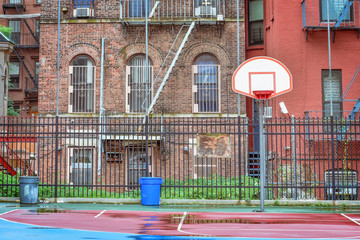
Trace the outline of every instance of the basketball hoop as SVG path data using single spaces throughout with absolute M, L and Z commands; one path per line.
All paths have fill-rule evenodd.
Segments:
M 259 101 L 260 100 L 266 100 L 275 92 L 272 90 L 260 90 L 256 91 L 253 91 L 253 93 Z
M 292 76 L 289 70 L 286 66 L 279 61 L 275 59 L 264 56 L 259 57 L 255 57 L 247 60 L 241 64 L 233 74 L 233 90 L 237 93 L 256 99 L 260 99 L 263 100 L 273 98 L 282 94 L 287 93 L 291 91 L 293 87 L 292 80 Z

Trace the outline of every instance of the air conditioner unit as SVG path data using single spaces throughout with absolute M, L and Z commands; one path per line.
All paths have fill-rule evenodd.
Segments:
M 195 16 L 202 17 L 216 17 L 217 15 L 217 9 L 216 7 L 208 6 L 200 6 L 195 8 Z
M 73 16 L 79 18 L 84 17 L 88 17 L 92 16 L 92 13 L 91 8 L 76 8 L 75 7 Z

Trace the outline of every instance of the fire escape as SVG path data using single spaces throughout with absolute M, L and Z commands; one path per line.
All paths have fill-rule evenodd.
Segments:
M 35 16 L 39 16 L 39 14 L 28 14 L 25 4 L 25 0 L 4 0 L 3 5 L 3 10 L 5 18 L 12 19 L 21 20 L 24 24 L 29 33 L 30 34 L 23 34 L 20 32 L 12 32 L 11 38 L 15 44 L 13 51 L 20 63 L 26 73 L 25 82 L 25 101 L 37 101 L 38 91 L 38 77 L 35 69 L 30 62 L 27 61 L 24 57 L 27 49 L 39 49 L 39 32 L 32 29 L 30 25 L 36 26 L 36 23 L 29 24 L 29 21 L 36 21 L 32 18 Z
M 180 1 L 172 0 L 166 0 L 160 1 L 150 0 L 146 1 L 142 0 L 131 1 L 127 0 L 122 0 L 120 3 L 120 19 L 124 29 L 124 36 L 130 27 L 144 26 L 146 22 L 145 16 L 148 16 L 148 25 L 155 28 L 157 26 L 167 26 L 171 29 L 174 39 L 172 44 L 164 58 L 159 70 L 154 75 L 154 80 L 150 89 L 147 93 L 145 100 L 147 103 L 143 103 L 145 116 L 144 119 L 152 112 L 155 105 L 170 76 L 173 69 L 182 53 L 182 51 L 192 33 L 195 34 L 197 27 L 215 25 L 220 36 L 224 25 L 226 2 L 225 0 L 184 0 Z M 152 92 L 156 87 L 156 92 L 154 97 L 151 96 Z M 148 8 L 148 14 L 144 13 Z M 148 2 L 147 8 L 144 3 Z
M 4 15 L 0 16 L 3 19 L 9 20 L 9 28 L 11 20 L 17 28 L 13 28 L 11 35 L 11 39 L 15 44 L 13 49 L 13 53 L 18 60 L 20 65 L 26 73 L 26 77 L 21 77 L 18 81 L 24 83 L 18 86 L 24 89 L 25 94 L 24 101 L 28 102 L 32 101 L 37 103 L 38 93 L 38 82 L 36 68 L 26 57 L 32 49 L 39 50 L 39 32 L 32 29 L 31 26 L 36 26 L 34 18 L 39 18 L 40 14 L 29 14 L 26 9 L 25 0 L 4 0 L 2 5 Z M 13 176 L 18 175 L 34 175 L 32 164 L 36 158 L 33 148 L 36 144 L 36 137 L 24 137 L 21 133 L 20 127 L 21 123 L 11 119 L 12 118 L 4 118 L 4 123 L 8 126 L 7 129 L 2 129 L 2 133 L 0 137 L 0 171 Z M 21 22 L 23 22 L 26 28 L 28 33 L 22 33 Z M 28 151 L 27 149 L 33 149 Z
M 332 33 L 332 40 L 334 43 L 336 31 L 357 31 L 357 38 L 359 38 L 360 32 L 360 0 L 354 0 L 334 1 L 328 4 L 326 0 L 320 0 L 320 3 L 315 0 L 303 0 L 301 4 L 302 6 L 303 24 L 303 28 L 306 32 L 306 39 L 308 39 L 308 35 L 310 31 L 318 31 L 325 30 L 329 28 Z M 340 98 L 340 101 L 356 102 L 351 112 L 347 117 L 348 120 L 353 120 L 359 112 L 360 106 L 360 97 L 357 99 L 346 99 L 346 96 L 354 82 L 358 77 L 360 70 L 360 65 L 356 70 L 346 89 Z M 330 9 L 327 9 L 328 5 Z M 328 19 L 329 21 L 329 27 L 328 25 Z

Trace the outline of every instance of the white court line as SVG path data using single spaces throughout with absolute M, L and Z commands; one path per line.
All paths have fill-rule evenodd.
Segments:
M 344 214 L 340 214 L 345 217 L 346 217 L 346 218 L 360 226 L 360 223 L 356 221 L 356 220 L 351 218 Z
M 187 214 L 187 212 L 184 212 L 183 217 L 182 215 L 181 220 L 178 226 L 177 230 L 181 232 L 184 232 L 182 231 L 181 230 L 182 226 Z
M 0 216 L 14 211 L 17 211 L 19 209 L 15 209 L 1 214 L 0 215 Z
M 97 218 L 103 214 L 106 210 L 103 210 L 103 211 L 99 213 L 99 214 L 94 217 L 95 218 Z
M 212 236 L 208 234 L 204 234 L 194 233 L 188 232 L 181 230 L 182 227 L 187 214 L 187 212 L 184 212 L 184 213 L 178 226 L 177 231 L 188 234 L 191 234 L 192 236 L 196 235 L 196 236 L 200 235 L 207 236 Z

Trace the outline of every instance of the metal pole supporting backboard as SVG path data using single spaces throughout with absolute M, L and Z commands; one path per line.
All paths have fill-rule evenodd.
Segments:
M 266 154 L 265 148 L 264 127 L 264 122 L 263 109 L 264 107 L 263 100 L 259 99 L 261 100 L 257 100 L 258 104 L 259 124 L 259 131 L 260 159 L 260 211 L 262 212 L 264 211 L 265 193 L 265 186 L 266 180 L 265 182 L 266 174 L 265 154 Z

